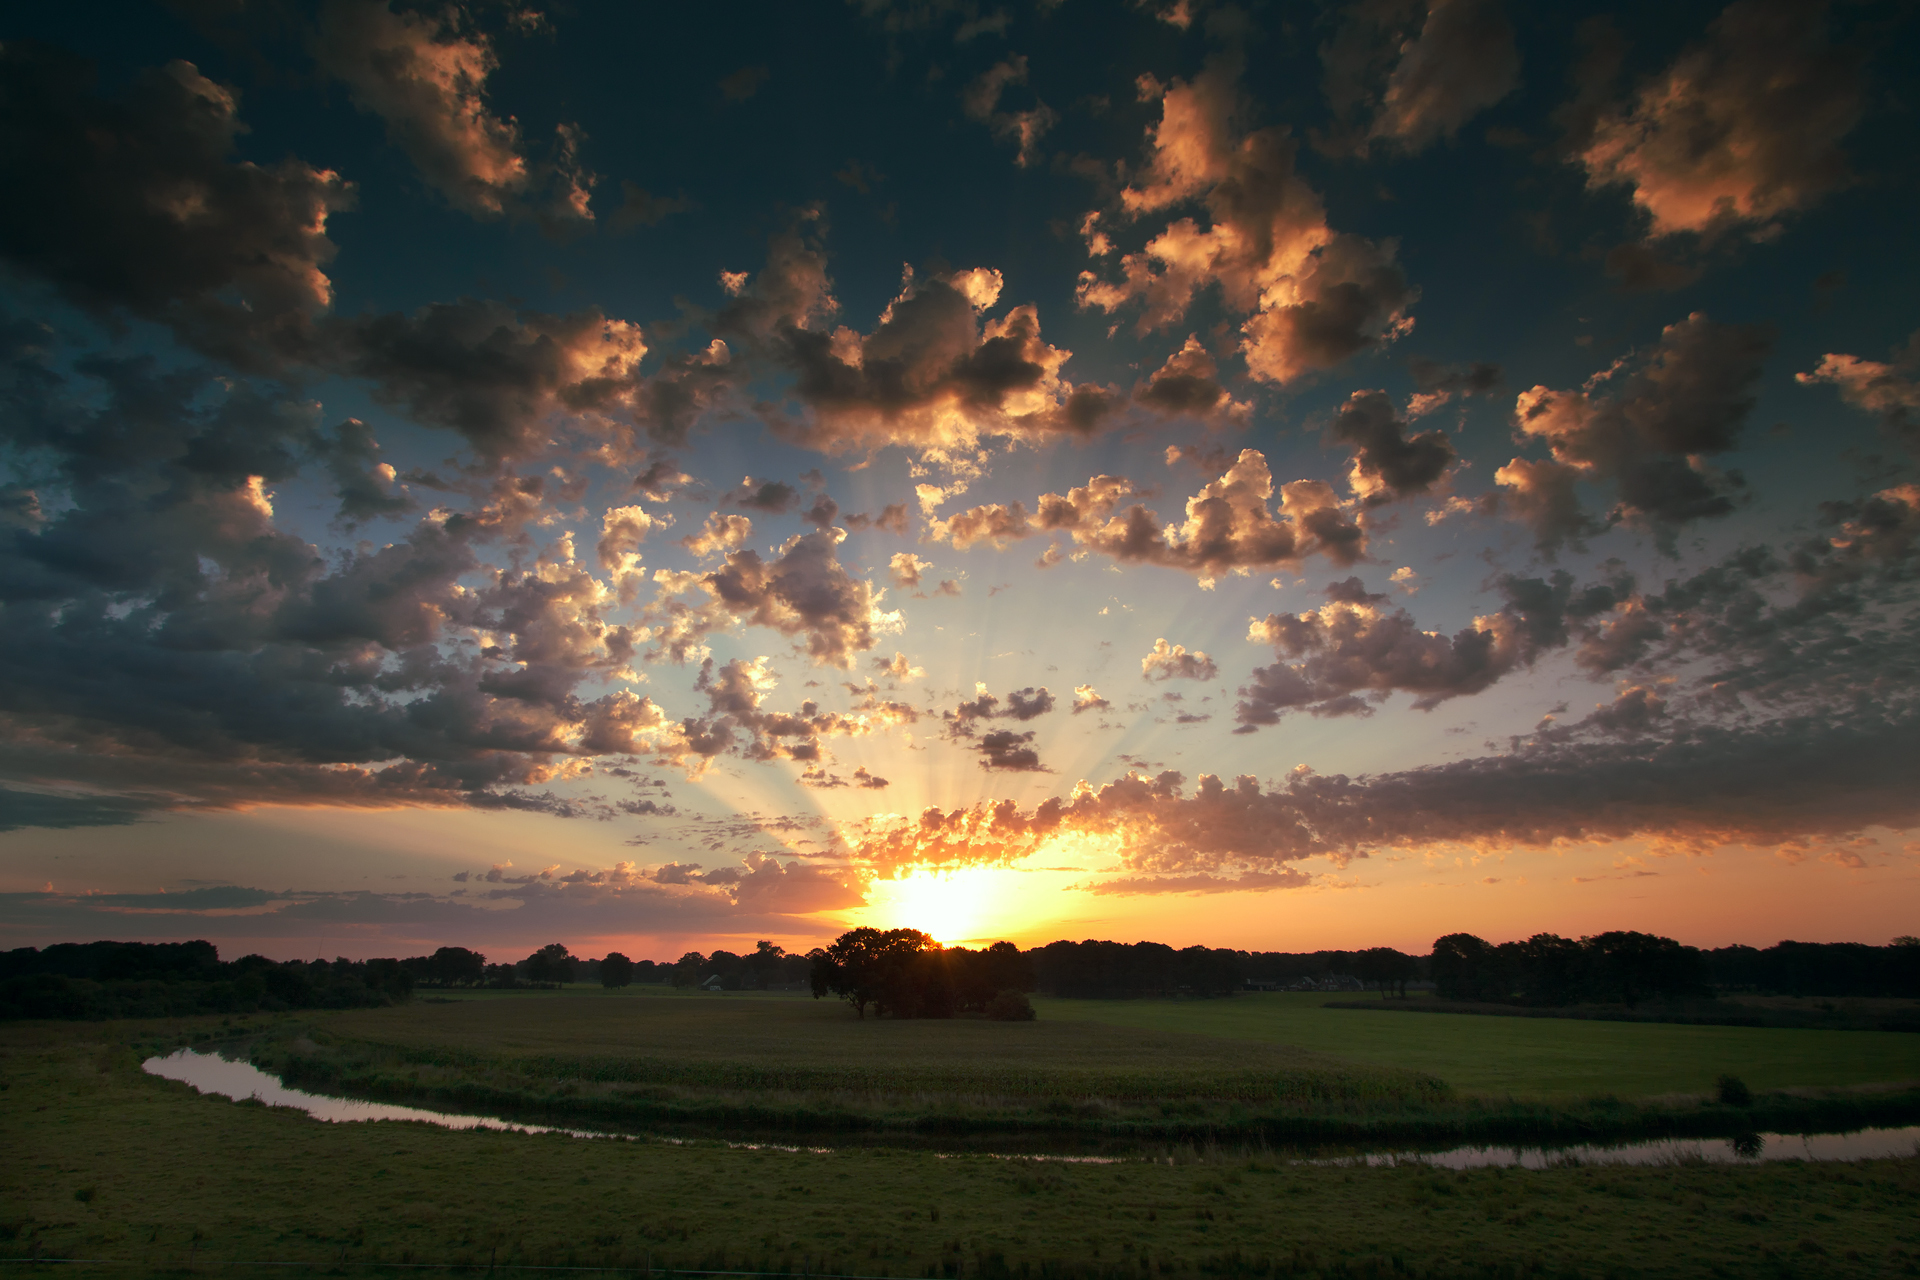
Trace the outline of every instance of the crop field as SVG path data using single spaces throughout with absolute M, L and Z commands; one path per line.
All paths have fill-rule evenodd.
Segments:
M 857 1148 L 820 1153 L 439 1129 L 410 1123 L 322 1124 L 295 1112 L 235 1103 L 140 1073 L 133 1045 L 235 1031 L 212 1019 L 164 1024 L 10 1024 L 0 1038 L 0 1258 L 79 1258 L 59 1274 L 117 1276 L 249 1269 L 228 1264 L 279 1263 L 278 1274 L 418 1274 L 419 1265 L 610 1267 L 636 1272 L 705 1266 L 863 1276 L 1145 1280 L 1147 1276 L 1524 1276 L 1903 1275 L 1920 1268 L 1920 1158 L 1827 1165 L 1588 1167 L 1463 1172 L 1290 1163 L 1274 1156 L 1190 1152 L 1169 1163 L 1069 1164 Z

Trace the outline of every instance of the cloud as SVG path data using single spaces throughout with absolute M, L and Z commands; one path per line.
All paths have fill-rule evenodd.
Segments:
M 1009 693 L 1005 706 L 981 684 L 977 683 L 975 697 L 958 705 L 953 711 L 944 713 L 949 736 L 956 739 L 973 737 L 978 722 L 996 719 L 1009 719 L 1025 722 L 1052 711 L 1057 701 L 1046 687 L 1028 687 Z
M 1218 676 L 1218 667 L 1206 653 L 1197 650 L 1190 653 L 1181 645 L 1170 645 L 1164 638 L 1156 639 L 1154 647 L 1141 661 L 1142 679 L 1166 681 L 1177 678 L 1208 682 Z
M 1015 162 L 1021 168 L 1030 167 L 1039 157 L 1039 140 L 1058 120 L 1057 114 L 1036 98 L 1034 106 L 1024 111 L 1012 112 L 999 110 L 999 101 L 1010 86 L 1027 84 L 1028 64 L 1025 55 L 1015 55 L 996 64 L 971 82 L 962 95 L 963 107 L 968 117 L 989 125 L 996 139 L 1016 142 L 1018 149 Z
M 1443 431 L 1434 430 L 1407 437 L 1408 424 L 1397 415 L 1389 398 L 1382 391 L 1356 391 L 1338 411 L 1328 433 L 1333 440 L 1351 448 L 1354 454 L 1348 485 L 1363 502 L 1373 505 L 1428 492 L 1458 457 Z
M 1367 141 L 1385 141 L 1411 154 L 1441 139 L 1451 139 L 1464 124 L 1518 87 L 1520 62 L 1512 27 L 1499 0 L 1438 0 L 1424 5 L 1398 0 L 1355 0 L 1347 6 L 1343 23 L 1321 51 L 1326 94 L 1336 116 L 1347 117 L 1370 111 L 1372 118 L 1347 145 L 1363 150 Z
M 1827 4 L 1782 0 L 1739 0 L 1722 11 L 1709 27 L 1706 39 L 1683 52 L 1666 70 L 1642 84 L 1630 101 L 1601 110 L 1592 119 L 1590 132 L 1573 140 L 1591 187 L 1627 185 L 1654 238 L 1689 232 L 1708 236 L 1736 230 L 1770 236 L 1784 216 L 1807 209 L 1850 179 L 1840 143 L 1859 121 L 1865 102 L 1857 54 L 1828 46 L 1825 29 Z
M 978 268 L 926 279 L 909 276 L 870 334 L 861 334 L 843 325 L 829 332 L 788 323 L 778 330 L 776 353 L 797 375 L 791 393 L 808 411 L 804 421 L 771 420 L 776 428 L 808 447 L 830 451 L 896 444 L 940 456 L 971 447 L 983 436 L 1001 435 L 1024 439 L 1093 433 L 1113 411 L 1113 397 L 1097 388 L 1076 388 L 1058 375 L 1070 353 L 1044 341 L 1036 307 L 1019 305 L 995 320 L 983 317 L 997 302 L 1003 286 L 999 271 Z
M 705 659 L 694 689 L 708 696 L 708 714 L 681 721 L 677 738 L 666 750 L 701 769 L 701 762 L 727 752 L 756 762 L 783 759 L 803 762 L 814 768 L 801 779 L 814 785 L 834 785 L 819 767 L 824 758 L 820 738 L 865 735 L 918 719 L 918 712 L 906 704 L 882 700 L 872 690 L 851 716 L 823 710 L 809 699 L 793 713 L 768 711 L 763 706 L 766 695 L 776 687 L 777 679 L 764 659 L 734 659 L 717 668 L 712 658 Z
M 1503 375 L 1499 365 L 1477 361 L 1469 365 L 1447 365 L 1428 358 L 1415 356 L 1409 359 L 1407 365 L 1417 389 L 1408 406 L 1408 416 L 1418 417 L 1438 409 L 1459 396 L 1489 395 L 1501 385 Z
M 920 587 L 923 573 L 934 568 L 933 564 L 909 552 L 898 552 L 891 557 L 890 564 L 891 580 L 894 586 L 905 589 Z
M 720 501 L 769 514 L 784 514 L 795 506 L 799 499 L 798 491 L 784 482 L 761 480 L 750 475 L 744 477 L 737 488 L 722 495 Z
M 481 457 L 492 460 L 524 457 L 544 450 L 559 419 L 581 422 L 601 437 L 618 432 L 613 418 L 639 412 L 637 371 L 648 350 L 639 327 L 590 308 L 564 317 L 512 309 L 498 302 L 464 299 L 455 303 L 432 304 L 413 313 L 368 316 L 330 326 L 328 362 L 341 372 L 371 380 L 376 400 L 403 407 L 417 421 L 458 431 Z
M 1507 601 L 1503 610 L 1479 617 L 1452 636 L 1421 630 L 1405 608 L 1386 608 L 1386 595 L 1368 594 L 1357 576 L 1328 586 L 1328 605 L 1298 614 L 1271 614 L 1250 623 L 1248 640 L 1270 644 L 1282 662 L 1255 669 L 1234 710 L 1242 732 L 1277 723 L 1289 710 L 1304 710 L 1317 717 L 1371 714 L 1372 706 L 1397 691 L 1414 693 L 1416 709 L 1429 710 L 1448 699 L 1480 692 L 1514 670 L 1531 665 L 1544 652 L 1566 644 L 1568 612 L 1583 619 L 1616 603 L 1612 593 L 1573 595 L 1571 576 L 1561 573 L 1552 580 L 1505 578 L 1499 583 Z
M 1366 537 L 1328 484 L 1304 479 L 1283 485 L 1278 515 L 1269 506 L 1275 490 L 1264 454 L 1247 448 L 1222 476 L 1186 502 L 1186 521 L 1166 527 L 1147 507 L 1138 503 L 1115 515 L 1119 499 L 1139 491 L 1125 477 L 1099 476 L 1065 494 L 1042 494 L 1031 516 L 1022 503 L 984 505 L 929 524 L 927 537 L 962 549 L 983 541 L 1000 547 L 1011 541 L 1057 532 L 1068 533 L 1076 544 L 1124 563 L 1158 564 L 1191 572 L 1206 582 L 1226 573 L 1297 564 L 1316 553 L 1345 566 L 1366 554 Z
M 926 674 L 925 669 L 912 665 L 901 652 L 897 651 L 891 661 L 878 657 L 873 658 L 871 664 L 876 669 L 882 671 L 891 678 L 898 681 L 904 681 L 922 679 Z
M 1920 453 L 1920 383 L 1913 371 L 1920 363 L 1920 331 L 1916 331 L 1886 364 L 1846 354 L 1826 353 L 1814 370 L 1794 375 L 1801 385 L 1829 384 L 1837 387 L 1844 402 L 1878 417 L 1887 433 Z
M 1112 704 L 1109 700 L 1100 696 L 1091 684 L 1075 686 L 1072 713 L 1077 715 L 1085 711 L 1104 711 L 1110 709 Z
M 717 553 L 732 551 L 744 545 L 754 532 L 750 517 L 709 511 L 700 531 L 680 540 L 682 546 L 695 556 L 703 558 Z
M 1251 403 L 1233 400 L 1219 380 L 1217 364 L 1193 335 L 1189 335 L 1183 347 L 1168 358 L 1165 363 L 1132 393 L 1135 403 L 1162 417 L 1186 417 L 1215 424 L 1243 425 L 1251 411 Z
M 1661 545 L 1670 549 L 1679 528 L 1692 521 L 1730 514 L 1742 485 L 1737 476 L 1716 471 L 1704 460 L 1733 448 L 1754 401 L 1753 390 L 1773 341 L 1765 327 L 1718 324 L 1697 312 L 1664 329 L 1659 343 L 1649 352 L 1595 376 L 1583 390 L 1556 391 L 1539 385 L 1517 396 L 1516 417 L 1521 439 L 1546 442 L 1553 454 L 1551 469 L 1517 459 L 1495 475 L 1499 484 L 1514 491 L 1518 513 L 1530 522 L 1544 550 L 1578 536 L 1584 523 L 1572 501 L 1572 480 L 1612 483 L 1617 501 L 1610 518 L 1648 524 Z M 1615 377 L 1621 379 L 1610 395 L 1605 388 Z
M 1037 735 L 1032 731 L 1021 733 L 1010 730 L 988 732 L 979 739 L 980 767 L 992 771 L 1045 772 L 1037 752 L 1029 745 Z
M 1124 877 L 1094 882 L 1084 887 L 1086 891 L 1098 896 L 1135 896 L 1169 894 L 1208 894 L 1238 892 L 1254 892 L 1307 887 L 1313 878 L 1293 867 L 1277 872 L 1245 872 L 1229 877 L 1201 874 L 1181 876 Z
M 1121 256 L 1118 274 L 1083 271 L 1077 293 L 1080 305 L 1112 313 L 1139 300 L 1141 332 L 1164 328 L 1185 315 L 1199 290 L 1215 285 L 1227 310 L 1247 317 L 1241 325 L 1241 351 L 1254 378 L 1281 385 L 1338 363 L 1400 331 L 1415 294 L 1393 260 L 1394 247 L 1330 229 L 1321 199 L 1294 170 L 1297 145 L 1281 127 L 1240 133 L 1234 122 L 1250 110 L 1240 91 L 1238 57 L 1217 58 L 1191 83 L 1140 78 L 1141 97 L 1161 100 L 1161 120 L 1149 130 L 1151 154 L 1137 181 L 1121 193 L 1118 212 L 1090 214 L 1082 227 L 1093 258 L 1106 258 L 1115 250 L 1108 230 L 1194 200 L 1206 204 L 1208 226 L 1186 216 L 1170 222 L 1138 251 Z
M 191 346 L 248 368 L 275 368 L 308 352 L 313 320 L 331 305 L 334 288 L 325 271 L 336 249 L 327 235 L 328 217 L 352 203 L 352 188 L 336 174 L 290 158 L 268 167 L 228 158 L 241 131 L 237 94 L 181 60 L 136 75 L 122 97 L 111 101 L 91 93 L 92 70 L 80 59 L 28 41 L 8 40 L 0 51 L 0 184 L 34 198 L 10 200 L 0 212 L 0 252 L 16 266 L 50 281 L 73 302 L 97 312 L 125 311 L 168 326 Z
M 749 547 L 730 551 L 719 569 L 689 577 L 686 586 L 699 586 L 709 598 L 705 607 L 690 606 L 675 600 L 657 600 L 649 615 L 661 627 L 656 635 L 657 651 L 683 662 L 703 648 L 705 635 L 739 624 L 762 626 L 801 640 L 808 655 L 818 664 L 847 668 L 856 654 L 872 649 L 880 635 L 900 629 L 901 615 L 880 610 L 880 596 L 869 583 L 851 577 L 837 559 L 837 547 L 847 534 L 833 527 L 789 538 L 771 562 Z
M 387 0 L 329 0 L 321 9 L 314 51 L 323 70 L 346 84 L 355 106 L 385 120 L 389 141 L 406 153 L 424 180 L 457 208 L 481 218 L 526 211 L 525 197 L 538 183 L 553 188 L 537 212 L 559 222 L 593 220 L 587 200 L 595 177 L 580 169 L 574 155 L 578 133 L 575 127 L 561 125 L 554 156 L 541 173 L 524 158 L 518 123 L 491 113 L 485 101 L 486 82 L 499 63 L 486 36 L 456 30 L 464 15 L 456 6 L 438 20 L 415 13 L 394 14 Z

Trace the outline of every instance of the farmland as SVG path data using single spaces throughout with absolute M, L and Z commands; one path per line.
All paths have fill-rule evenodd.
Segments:
M 1327 1274 L 1479 1275 L 1694 1276 L 1802 1271 L 1839 1277 L 1903 1274 L 1920 1260 L 1920 1233 L 1910 1209 L 1920 1190 L 1920 1161 L 1823 1166 L 1560 1168 L 1524 1173 L 1299 1165 L 1270 1154 L 1189 1152 L 1166 1164 L 1073 1165 L 858 1148 L 822 1154 L 432 1129 L 414 1124 L 322 1125 L 296 1113 L 233 1103 L 140 1073 L 130 1046 L 252 1029 L 209 1019 L 155 1024 L 16 1024 L 0 1031 L 0 1146 L 0 1253 L 113 1260 L 113 1265 L 63 1267 L 62 1274 L 122 1275 L 231 1262 L 281 1262 L 346 1274 L 379 1273 L 385 1264 L 680 1266 L 711 1264 L 880 1276 Z
M 1339 1149 L 1382 1143 L 1556 1142 L 1908 1123 L 1919 1109 L 1920 1039 L 1900 1034 L 1394 1015 L 1323 1009 L 1312 996 L 1250 996 L 1227 1001 L 1041 1001 L 1038 1022 L 856 1020 L 844 1005 L 793 996 L 650 991 L 627 994 L 569 993 L 448 999 L 431 1006 L 342 1012 L 249 1045 L 254 1060 L 301 1087 L 412 1104 L 638 1131 L 745 1138 L 832 1133 L 836 1139 L 970 1149 L 1132 1152 L 1192 1141 Z M 1717 1076 L 1735 1071 L 1758 1093 L 1751 1108 L 1723 1108 L 1712 1096 Z

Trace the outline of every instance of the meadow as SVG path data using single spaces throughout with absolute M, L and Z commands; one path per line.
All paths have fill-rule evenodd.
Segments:
M 320 1124 L 296 1112 L 231 1102 L 141 1073 L 133 1047 L 292 1027 L 258 1019 L 81 1024 L 15 1023 L 0 1030 L 0 1257 L 97 1259 L 59 1266 L 62 1275 L 249 1273 L 245 1264 L 278 1263 L 275 1273 L 420 1275 L 418 1267 L 606 1267 L 641 1273 L 707 1266 L 834 1275 L 1050 1280 L 1206 1276 L 1882 1276 L 1920 1273 L 1920 1158 L 1820 1165 L 1590 1167 L 1452 1172 L 1292 1163 L 1272 1153 L 1188 1150 L 1160 1163 L 1072 1164 L 859 1147 L 820 1153 L 447 1130 L 416 1124 Z M 503 1022 L 538 1006 L 494 1007 Z
M 1037 1001 L 1037 1022 L 857 1020 L 843 1004 L 800 996 L 642 989 L 442 997 L 434 1004 L 338 1013 L 248 1044 L 252 1060 L 293 1084 L 325 1092 L 633 1131 L 746 1138 L 832 1133 L 835 1141 L 1088 1153 L 1132 1152 L 1192 1141 L 1335 1149 L 1391 1142 L 1434 1146 L 1481 1140 L 1538 1144 L 1906 1124 L 1920 1117 L 1920 1038 L 1894 1033 L 1392 1015 L 1324 1008 L 1320 995 L 1254 995 L 1214 1001 Z M 1748 1107 L 1721 1106 L 1714 1082 L 1735 1073 L 1757 1094 Z

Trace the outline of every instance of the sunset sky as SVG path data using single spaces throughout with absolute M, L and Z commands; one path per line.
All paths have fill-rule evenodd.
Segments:
M 1578 5 L 871 0 L 794 7 L 178 0 L 169 5 L 21 6 L 0 42 L 0 944 L 208 937 L 228 956 L 410 955 L 453 943 L 512 960 L 547 942 L 660 959 L 768 938 L 801 951 L 856 923 L 921 927 L 948 942 L 1099 937 L 1283 951 L 1641 928 L 1695 943 L 1862 940 L 1920 932 L 1920 167 L 1920 19 L 1902 3 Z

